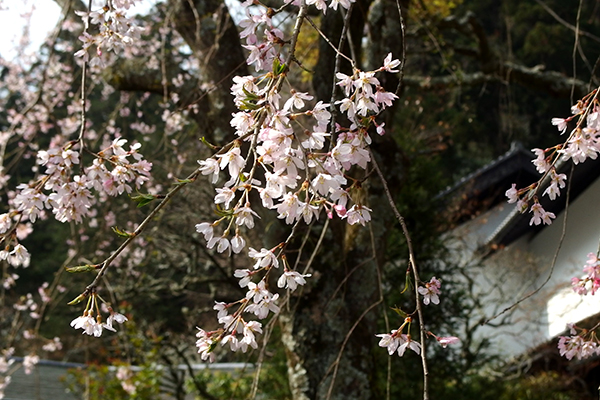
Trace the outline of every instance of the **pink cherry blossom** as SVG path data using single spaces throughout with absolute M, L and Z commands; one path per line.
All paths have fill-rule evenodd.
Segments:
M 424 287 L 419 285 L 418 291 L 423 297 L 423 304 L 428 305 L 431 303 L 435 304 L 439 304 L 439 298 L 441 283 L 439 280 L 432 276 L 430 282 L 426 283 Z

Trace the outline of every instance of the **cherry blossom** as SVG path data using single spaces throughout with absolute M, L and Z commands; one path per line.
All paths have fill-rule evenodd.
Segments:
M 381 347 L 385 347 L 390 355 L 394 354 L 401 342 L 400 338 L 396 334 L 397 330 L 392 330 L 390 334 L 377 334 L 376 336 L 381 338 L 380 342 L 377 344 Z
M 400 340 L 401 344 L 399 346 L 397 351 L 399 356 L 402 357 L 407 349 L 409 349 L 413 351 L 418 354 L 420 354 L 421 348 L 421 344 L 411 339 L 411 336 L 402 334 L 400 338 Z
M 32 373 L 35 365 L 38 364 L 39 360 L 39 356 L 35 355 L 26 355 L 23 359 L 23 368 L 26 375 L 28 375 Z
M 393 61 L 392 57 L 392 53 L 388 53 L 388 54 L 384 60 L 382 69 L 386 71 L 392 73 L 396 73 L 400 71 L 395 70 L 393 69 L 400 65 L 400 61 L 395 59 Z
M 303 275 L 295 271 L 285 271 L 279 278 L 277 283 L 278 287 L 283 288 L 287 288 L 293 291 L 297 288 L 298 285 L 305 285 L 307 280 L 303 279 L 312 275 L 308 274 Z
M 550 165 L 546 159 L 545 151 L 541 149 L 535 148 L 531 150 L 536 155 L 536 159 L 532 160 L 532 162 L 535 166 L 538 172 L 542 174 L 549 170 L 550 166 Z
M 423 297 L 423 304 L 428 305 L 431 303 L 435 304 L 439 304 L 439 298 L 441 283 L 439 280 L 432 276 L 431 281 L 426 283 L 424 287 L 419 285 L 418 291 Z
M 82 315 L 74 319 L 70 324 L 74 329 L 82 329 L 84 334 L 97 337 L 101 337 L 104 328 L 105 328 L 116 333 L 116 330 L 113 326 L 113 321 L 121 324 L 128 320 L 124 315 L 113 311 L 113 310 L 110 306 L 106 306 L 105 302 L 99 298 L 96 293 L 92 293 Z M 99 312 L 100 301 L 102 304 L 110 314 L 106 323 L 102 323 L 102 317 Z
M 574 358 L 578 359 L 582 359 L 593 355 L 598 354 L 598 344 L 594 341 L 587 341 L 580 336 L 560 336 L 558 344 L 559 354 L 570 360 Z
M 567 127 L 567 120 L 562 118 L 552 118 L 551 123 L 557 127 L 561 134 L 562 134 L 566 131 Z
M 346 218 L 348 219 L 348 224 L 353 225 L 359 223 L 364 226 L 371 220 L 370 212 L 372 212 L 372 210 L 359 204 L 356 204 L 349 209 L 346 214 Z
M 513 203 L 517 202 L 518 198 L 518 191 L 516 188 L 516 184 L 513 183 L 510 189 L 507 190 L 505 194 L 508 199 L 508 203 Z
M 543 208 L 539 202 L 535 201 L 530 210 L 534 214 L 530 221 L 530 225 L 540 225 L 542 222 L 547 225 L 550 225 L 552 221 L 550 220 L 555 218 L 554 214 L 550 212 L 546 212 Z
M 269 250 L 262 248 L 260 252 L 259 252 L 254 249 L 250 247 L 249 250 L 249 257 L 254 259 L 257 261 L 254 265 L 254 269 L 263 268 L 270 266 L 277 268 L 279 267 L 279 263 L 277 258 L 273 252 Z

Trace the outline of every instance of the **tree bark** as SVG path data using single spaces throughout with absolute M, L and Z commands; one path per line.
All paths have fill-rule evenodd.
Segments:
M 248 71 L 241 45 L 237 29 L 230 16 L 228 8 L 222 0 L 169 0 L 169 8 L 173 13 L 173 21 L 177 30 L 185 40 L 200 63 L 201 81 L 208 83 L 214 87 L 209 91 L 205 102 L 209 103 L 211 108 L 208 116 L 212 122 L 214 137 L 218 140 L 232 137 L 233 129 L 229 124 L 231 114 L 238 111 L 233 102 L 229 93 L 233 75 L 248 75 Z
M 379 398 L 374 385 L 374 369 L 373 350 L 376 346 L 377 314 L 380 305 L 377 269 L 380 261 L 375 255 L 385 254 L 386 234 L 391 227 L 381 210 L 386 207 L 380 186 L 371 180 L 369 185 L 355 192 L 365 205 L 377 210 L 369 227 L 351 226 L 343 221 L 333 221 L 330 231 L 326 236 L 322 249 L 312 266 L 313 277 L 309 289 L 298 298 L 292 310 L 281 315 L 282 339 L 288 358 L 288 374 L 294 400 L 321 399 L 355 399 L 365 400 Z M 335 54 L 322 40 L 313 85 L 319 97 L 327 99 L 331 96 Z M 360 50 L 369 7 L 385 7 L 381 1 L 360 1 L 355 4 L 350 24 L 352 41 L 358 60 L 362 59 Z M 376 138 L 382 146 L 375 145 L 375 151 L 386 160 L 380 163 L 390 165 L 396 170 L 391 174 L 399 180 L 402 175 L 401 153 L 390 137 Z M 328 14 L 322 21 L 321 29 L 334 44 L 338 44 L 343 21 L 339 13 Z M 344 54 L 349 54 L 347 43 Z M 348 63 L 343 60 L 343 64 L 347 69 Z M 376 236 L 372 240 L 370 231 Z M 375 48 L 375 53 L 382 53 Z

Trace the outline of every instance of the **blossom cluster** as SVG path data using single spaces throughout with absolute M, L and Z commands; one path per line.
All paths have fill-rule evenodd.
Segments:
M 83 174 L 74 174 L 75 169 L 80 163 L 80 153 L 77 149 L 79 144 L 71 142 L 62 147 L 54 147 L 47 150 L 39 150 L 37 156 L 37 164 L 46 170 L 34 181 L 28 184 L 23 183 L 17 186 L 17 191 L 9 201 L 10 211 L 0 215 L 0 240 L 4 245 L 4 250 L 0 251 L 0 259 L 6 260 L 13 266 L 28 267 L 30 260 L 30 253 L 19 241 L 31 231 L 31 224 L 46 217 L 46 210 L 51 210 L 57 220 L 61 222 L 82 222 L 84 217 L 88 217 L 94 214 L 93 206 L 97 201 L 94 190 L 101 199 L 108 197 L 131 192 L 133 187 L 138 188 L 150 179 L 150 172 L 152 164 L 145 160 L 138 151 L 141 145 L 136 143 L 125 149 L 126 139 L 117 138 L 104 149 L 96 154 L 91 166 L 83 168 Z M 3 283 L 4 287 L 11 286 L 16 278 L 10 276 Z
M 545 186 L 542 196 L 547 195 L 550 200 L 554 200 L 560 195 L 560 191 L 566 187 L 566 175 L 557 173 L 556 165 L 559 160 L 565 161 L 572 160 L 575 165 L 584 162 L 588 159 L 596 159 L 600 151 L 600 104 L 597 99 L 598 88 L 571 107 L 571 116 L 564 118 L 554 118 L 550 121 L 559 131 L 561 135 L 569 130 L 569 125 L 572 121 L 577 120 L 576 125 L 571 131 L 566 140 L 562 143 L 547 149 L 532 149 L 536 157 L 532 162 L 542 177 L 538 181 L 523 189 L 517 189 L 515 183 L 506 193 L 509 203 L 517 203 L 517 207 L 522 213 L 529 209 L 533 215 L 530 221 L 530 225 L 551 224 L 555 216 L 552 212 L 545 211 L 539 201 L 538 192 Z M 582 330 L 579 334 L 573 325 L 569 325 L 571 336 L 561 336 L 558 345 L 560 354 L 568 359 L 576 358 L 580 359 L 596 354 L 600 354 L 598 350 L 598 342 L 593 331 Z M 600 263 L 597 254 L 589 253 L 587 262 L 583 269 L 586 275 L 582 278 L 575 277 L 571 279 L 572 290 L 581 295 L 595 294 L 600 286 Z
M 81 329 L 83 330 L 82 334 L 86 334 L 91 336 L 100 337 L 104 329 L 115 332 L 117 331 L 113 325 L 115 322 L 121 324 L 128 320 L 127 317 L 122 314 L 116 312 L 98 295 L 94 292 L 89 295 L 87 303 L 82 315 L 74 319 L 70 324 L 74 329 Z M 102 323 L 102 316 L 100 312 L 100 301 L 104 307 L 105 306 L 110 316 L 106 319 L 106 323 Z M 77 300 L 86 296 L 80 295 Z
M 129 8 L 135 4 L 138 0 L 109 0 L 101 9 L 94 11 L 75 11 L 83 20 L 86 30 L 78 39 L 83 43 L 83 48 L 75 53 L 75 57 L 81 57 L 84 62 L 89 62 L 90 66 L 105 67 L 107 62 L 105 52 L 114 51 L 132 43 L 139 38 L 143 29 L 137 26 L 134 19 L 127 17 L 125 13 Z M 91 35 L 87 30 L 90 24 L 97 25 L 98 29 L 98 33 Z M 90 52 L 92 53 L 91 59 Z
M 10 370 L 10 368 L 14 363 L 15 360 L 12 357 L 15 351 L 14 347 L 10 347 L 3 350 L 0 354 L 0 399 L 4 398 L 4 391 L 11 381 L 11 374 L 15 369 Z M 24 373 L 28 375 L 32 374 L 34 367 L 39 363 L 40 357 L 34 354 L 28 354 L 23 357 L 22 365 Z
M 328 7 L 336 11 L 339 5 L 346 9 L 350 7 L 351 3 L 355 3 L 355 0 L 330 0 L 329 6 L 325 0 L 307 0 L 306 3 L 308 5 L 313 5 L 325 15 Z M 301 6 L 303 0 L 284 0 L 284 3 L 288 4 L 292 4 L 297 6 Z
M 344 95 L 334 106 L 317 100 L 311 94 L 291 88 L 283 91 L 288 67 L 283 48 L 290 40 L 272 23 L 273 9 L 249 6 L 254 2 L 245 2 L 246 19 L 240 22 L 240 36 L 247 43 L 243 46 L 250 52 L 246 62 L 256 68 L 256 75 L 234 77 L 231 93 L 239 111 L 232 115 L 231 125 L 239 138 L 221 148 L 214 156 L 198 161 L 200 173 L 210 177 L 212 183 L 217 184 L 226 171 L 225 183 L 215 189 L 214 201 L 220 218 L 211 222 L 200 222 L 195 229 L 204 236 L 208 248 L 227 255 L 243 252 L 247 244 L 246 230 L 253 229 L 258 218 L 256 199 L 260 199 L 262 208 L 275 211 L 280 219 L 291 225 L 301 223 L 310 224 L 325 213 L 329 219 L 335 215 L 351 224 L 365 224 L 371 220 L 370 209 L 352 192 L 360 186 L 360 180 L 352 176 L 365 169 L 370 161 L 368 146 L 371 142 L 369 130 L 373 128 L 380 135 L 384 134 L 384 126 L 376 122 L 377 115 L 392 104 L 397 96 L 384 90 L 376 75 L 383 72 L 394 73 L 400 62 L 388 54 L 379 70 L 361 71 L 354 67 L 352 75 L 337 73 L 337 83 Z M 249 288 L 246 297 L 233 304 L 217 303 L 218 321 L 224 326 L 215 332 L 199 331 L 197 345 L 203 359 L 211 359 L 216 343 L 229 344 L 232 351 L 256 347 L 255 334 L 262 331 L 261 323 L 244 319 L 242 313 L 250 313 L 261 319 L 280 310 L 276 304 L 279 296 L 269 291 L 266 276 L 283 261 L 284 267 L 277 280 L 278 287 L 293 290 L 306 283 L 306 275 L 289 268 L 285 259 L 283 243 L 270 250 L 249 248 L 248 256 L 255 261 L 254 268 L 237 270 L 234 275 L 240 279 L 240 286 Z M 349 122 L 349 126 L 329 126 L 332 116 L 330 109 L 337 104 Z M 349 8 L 351 1 L 333 1 L 328 5 L 335 10 L 338 5 Z M 306 2 L 325 12 L 327 7 L 325 1 Z M 291 0 L 285 2 L 300 6 L 302 2 Z M 258 272 L 263 277 L 257 282 L 253 282 Z M 238 307 L 232 314 L 228 311 L 234 304 Z
M 402 358 L 407 348 L 412 350 L 419 355 L 421 351 L 421 344 L 411 338 L 410 333 L 405 334 L 403 333 L 405 326 L 409 332 L 412 321 L 412 316 L 406 316 L 402 325 L 397 329 L 388 334 L 377 334 L 376 336 L 381 338 L 378 346 L 386 348 L 391 356 L 396 352 Z M 427 305 L 432 304 L 438 305 L 441 285 L 441 281 L 433 276 L 430 281 L 417 287 L 417 291 L 423 298 L 423 304 Z M 444 349 L 450 344 L 454 344 L 459 342 L 458 338 L 453 336 L 447 337 L 439 337 L 430 332 L 427 332 L 428 335 L 434 337 Z
M 271 271 L 280 267 L 280 259 L 284 271 L 280 276 L 277 282 L 277 287 L 293 291 L 306 283 L 306 278 L 311 274 L 304 274 L 291 270 L 286 257 L 280 250 L 277 256 L 276 251 L 283 246 L 277 246 L 277 248 L 256 250 L 250 247 L 249 255 L 255 262 L 252 269 L 239 269 L 235 271 L 234 276 L 239 279 L 239 286 L 247 289 L 245 297 L 233 303 L 216 302 L 214 308 L 217 312 L 218 322 L 224 327 L 208 332 L 198 327 L 196 346 L 203 360 L 215 361 L 215 356 L 213 351 L 219 342 L 224 346 L 229 345 L 230 350 L 246 352 L 250 348 L 257 349 L 256 334 L 262 333 L 262 325 L 259 321 L 245 319 L 244 314 L 252 314 L 259 319 L 266 319 L 271 313 L 276 314 L 281 310 L 278 304 L 279 294 L 272 292 L 268 286 L 267 279 Z M 256 277 L 261 277 L 257 282 L 253 281 Z
M 247 243 L 241 235 L 241 227 L 252 229 L 258 216 L 250 201 L 250 191 L 257 191 L 263 208 L 275 210 L 280 218 L 290 225 L 302 220 L 306 225 L 317 219 L 324 210 L 331 219 L 334 213 L 351 224 L 366 224 L 371 218 L 371 210 L 357 199 L 352 199 L 351 189 L 358 186 L 358 180 L 347 178 L 350 170 L 355 166 L 365 169 L 371 158 L 367 147 L 371 142 L 368 129 L 378 112 L 391 105 L 396 96 L 383 90 L 374 75 L 378 71 L 393 71 L 390 66 L 398 66 L 398 60 L 392 60 L 391 55 L 386 58 L 386 64 L 377 71 L 366 73 L 358 70 L 352 77 L 338 73 L 339 82 L 348 97 L 338 102 L 352 124 L 347 128 L 336 126 L 336 141 L 329 152 L 324 147 L 330 135 L 327 125 L 331 117 L 328 105 L 319 100 L 312 109 L 300 112 L 314 96 L 291 89 L 291 95 L 281 108 L 280 103 L 281 95 L 271 72 L 262 77 L 235 77 L 232 92 L 240 112 L 234 114 L 231 123 L 240 138 L 214 156 L 200 161 L 200 172 L 211 177 L 212 183 L 218 183 L 222 170 L 227 170 L 228 178 L 223 187 L 217 188 L 214 201 L 221 209 L 221 218 L 210 223 L 206 222 L 196 225 L 197 231 L 203 234 L 210 249 L 216 245 L 219 253 L 234 251 L 239 254 Z M 293 124 L 303 116 L 313 121 L 312 129 L 296 132 Z M 242 141 L 251 141 L 250 154 L 243 156 Z M 217 234 L 214 228 L 223 223 L 227 224 L 222 234 Z M 265 183 L 256 178 L 257 170 L 261 168 Z M 249 163 L 251 153 L 255 154 L 253 162 Z
M 421 349 L 421 344 L 413 340 L 409 334 L 403 334 L 401 329 L 397 330 L 392 330 L 390 334 L 379 334 L 375 336 L 381 337 L 379 344 L 380 347 L 386 347 L 390 355 L 392 355 L 397 351 L 398 355 L 402 357 L 407 349 L 411 350 L 420 355 Z
M 575 324 L 567 324 L 569 330 L 570 336 L 562 336 L 559 338 L 558 347 L 560 354 L 570 360 L 574 358 L 581 359 L 595 355 L 600 355 L 600 349 L 598 340 L 595 333 L 597 326 L 590 330 L 578 328 Z M 582 278 L 575 277 L 571 279 L 572 288 L 577 294 L 584 295 L 590 293 L 594 295 L 600 287 L 600 261 L 597 254 L 589 253 L 588 260 L 583 268 L 583 272 L 587 275 Z
M 563 356 L 569 360 L 576 358 L 578 360 L 596 355 L 600 355 L 600 348 L 598 339 L 593 330 L 582 329 L 573 324 L 568 324 L 567 327 L 569 330 L 570 336 L 559 336 L 558 348 L 561 356 Z
M 14 361 L 12 357 L 14 353 L 14 347 L 10 347 L 5 349 L 0 352 L 0 399 L 4 398 L 4 391 L 11 381 L 10 371 L 9 370 Z
M 516 203 L 519 210 L 523 213 L 528 210 L 533 214 L 529 225 L 551 224 L 555 216 L 552 212 L 545 211 L 540 203 L 538 193 L 544 185 L 546 187 L 541 196 L 547 195 L 550 200 L 555 200 L 566 186 L 566 175 L 557 173 L 556 164 L 559 159 L 566 161 L 571 159 L 575 165 L 590 159 L 596 159 L 600 151 L 600 107 L 593 92 L 571 108 L 572 115 L 567 118 L 553 118 L 551 122 L 557 127 L 561 135 L 567 131 L 569 123 L 577 118 L 578 122 L 564 143 L 545 149 L 533 148 L 532 152 L 537 156 L 532 162 L 541 176 L 540 180 L 525 188 L 517 189 L 515 183 L 506 193 L 509 203 Z
M 597 254 L 589 253 L 587 262 L 583 269 L 586 274 L 586 276 L 582 278 L 573 277 L 571 280 L 573 290 L 580 295 L 587 295 L 590 291 L 593 296 L 600 287 L 600 261 L 598 258 Z
M 137 388 L 136 383 L 133 379 L 134 375 L 130 367 L 126 366 L 120 366 L 117 370 L 116 377 L 120 382 L 121 386 L 125 392 L 132 396 L 136 394 Z

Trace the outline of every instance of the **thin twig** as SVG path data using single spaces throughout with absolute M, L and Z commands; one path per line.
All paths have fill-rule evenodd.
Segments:
M 400 0 L 396 0 L 397 7 L 399 16 L 402 45 L 402 49 L 401 60 L 399 71 L 399 80 L 397 88 L 395 92 L 397 96 L 399 95 L 402 87 L 404 75 L 404 69 L 406 62 L 406 46 L 405 39 L 406 41 L 405 30 L 405 23 L 404 21 L 400 3 Z
M 332 82 L 332 86 L 330 103 L 331 117 L 330 125 L 331 133 L 329 147 L 329 151 L 333 150 L 335 139 L 336 127 L 337 107 L 335 107 L 337 83 L 337 73 L 340 72 L 340 67 L 341 57 L 345 58 L 351 62 L 352 68 L 354 70 L 356 66 L 354 61 L 354 57 L 350 59 L 342 53 L 342 50 L 346 36 L 345 32 L 348 30 L 349 18 L 353 6 L 353 2 L 344 20 L 344 24 L 337 48 L 333 47 L 336 54 Z M 330 45 L 332 44 L 327 40 Z
M 415 282 L 415 297 L 417 314 L 419 319 L 421 350 L 421 355 L 423 374 L 423 400 L 429 400 L 428 375 L 428 371 L 426 353 L 426 333 L 420 297 L 418 290 L 420 280 L 410 234 L 404 219 L 397 208 L 388 186 L 387 182 L 377 163 L 373 152 L 369 150 L 372 164 L 382 183 L 389 204 L 393 211 L 394 215 L 400 224 L 402 229 L 403 234 L 406 240 L 409 254 L 409 263 Z
M 79 151 L 80 151 L 79 157 L 83 160 L 83 153 L 84 145 L 83 140 L 85 135 L 86 127 L 86 102 L 87 98 L 86 85 L 88 62 L 84 60 L 82 66 L 81 89 L 81 97 L 80 101 L 81 105 L 81 125 L 79 133 L 78 140 L 80 147 Z M 85 27 L 84 34 L 89 28 L 90 16 L 88 12 L 84 25 Z M 88 11 L 91 11 L 92 4 L 92 0 L 89 0 L 88 5 Z
M 524 301 L 530 298 L 539 292 L 550 280 L 553 274 L 560 250 L 566 235 L 568 213 L 570 197 L 570 192 L 574 168 L 574 164 L 571 165 L 571 170 L 568 182 L 566 198 L 565 211 L 563 219 L 563 227 L 559 241 L 551 263 L 550 270 L 546 279 L 542 284 L 530 293 L 520 299 L 510 306 L 503 309 L 503 310 L 492 317 L 481 323 L 482 326 L 490 323 L 493 320 L 513 309 Z
M 385 306 L 385 298 L 383 293 L 382 272 L 378 261 L 376 248 L 375 241 L 375 236 L 373 230 L 373 226 L 369 224 L 369 230 L 371 242 L 372 251 L 373 251 L 372 257 L 374 258 L 376 267 L 378 288 L 380 300 L 384 307 L 384 311 L 383 314 L 386 332 L 390 332 L 390 328 L 389 319 L 387 313 L 387 309 Z M 390 400 L 391 396 L 391 357 L 387 357 L 387 366 L 386 389 L 386 400 Z
M 579 38 L 580 34 L 579 30 L 580 20 L 581 13 L 583 0 L 580 0 L 577 14 L 575 32 L 575 41 L 572 54 L 573 79 L 570 97 L 571 103 L 572 105 L 574 101 L 575 81 L 577 74 L 577 64 L 576 60 L 577 50 L 579 46 Z
M 334 46 L 332 42 L 327 37 L 318 27 L 312 20 L 309 16 L 304 17 L 309 23 L 319 34 L 325 41 L 336 53 L 337 55 L 342 57 L 344 58 L 354 65 L 353 60 L 344 54 Z M 342 37 L 344 36 L 343 34 Z
M 249 398 L 254 399 L 256 398 L 262 367 L 266 353 L 266 348 L 271 336 L 275 326 L 275 324 L 278 319 L 279 314 L 275 314 L 267 324 L 265 330 L 263 337 L 263 344 L 257 360 L 255 364 L 256 371 L 255 373 Z
M 325 375 L 326 376 L 328 375 L 332 367 L 334 367 L 329 388 L 327 393 L 326 400 L 330 399 L 332 394 L 334 385 L 338 370 L 340 361 L 346 345 L 351 335 L 358 325 L 367 314 L 373 309 L 377 306 L 382 303 L 382 299 L 378 299 L 375 303 L 371 304 L 358 318 L 348 332 L 345 337 L 337 356 L 335 361 L 333 363 L 329 368 Z
M 354 48 L 354 44 L 352 40 L 351 31 L 347 28 L 350 24 L 350 20 L 353 8 L 354 8 L 354 3 L 351 4 L 346 13 L 342 7 L 340 10 L 344 19 L 344 25 L 342 33 L 342 36 L 346 36 L 347 39 L 351 57 L 354 65 L 358 65 L 358 60 Z M 341 47 L 338 48 L 341 50 Z
M 383 289 L 381 273 L 377 259 L 376 245 L 372 226 L 369 226 L 369 230 L 371 242 L 372 256 L 370 259 L 374 261 L 377 274 L 378 287 L 379 291 L 379 299 L 362 313 L 346 335 L 336 359 L 329 368 L 325 375 L 326 377 L 329 373 L 333 365 L 334 369 L 331 379 L 331 382 L 328 390 L 327 399 L 330 399 L 337 374 L 341 357 L 351 334 L 363 318 L 376 306 L 384 303 Z M 386 399 L 390 400 L 391 365 L 391 358 L 388 357 L 388 377 L 386 387 Z M 384 318 L 387 332 L 389 329 L 389 321 L 385 312 L 384 313 Z
M 594 35 L 586 31 L 583 31 L 576 27 L 570 24 L 553 11 L 546 3 L 541 0 L 535 0 L 538 4 L 544 8 L 546 12 L 547 12 L 558 22 L 569 29 L 575 32 L 579 35 L 587 37 L 599 43 L 600 43 L 600 37 Z
M 368 259 L 363 261 L 355 266 L 346 274 L 344 278 L 338 285 L 323 308 L 326 309 L 329 305 L 335 298 L 337 294 L 346 283 L 351 276 L 355 272 L 361 267 L 362 267 L 372 260 L 371 258 Z
M 179 182 L 174 188 L 170 190 L 155 208 L 140 224 L 135 230 L 101 265 L 102 265 L 97 275 L 90 285 L 87 286 L 84 294 L 88 294 L 93 289 L 97 286 L 99 281 L 105 273 L 107 269 L 114 259 L 137 237 L 142 233 L 153 218 L 170 200 L 178 191 L 188 184 L 196 180 L 201 171 L 198 169 L 188 176 L 185 181 Z

